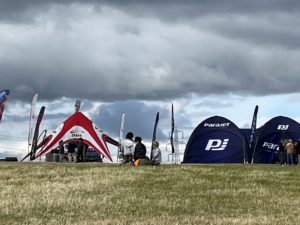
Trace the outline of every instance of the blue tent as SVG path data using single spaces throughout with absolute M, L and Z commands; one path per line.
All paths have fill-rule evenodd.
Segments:
M 273 118 L 263 125 L 259 130 L 256 135 L 256 142 L 254 147 L 253 156 L 253 163 L 275 163 L 278 159 L 279 151 L 279 147 L 281 139 L 287 139 L 298 140 L 300 137 L 300 124 L 294 120 L 287 117 L 279 116 Z
M 185 151 L 183 163 L 244 163 L 248 157 L 247 155 L 249 150 L 248 143 L 245 137 L 241 132 L 237 126 L 231 121 L 223 117 L 218 116 L 214 116 L 209 118 L 205 120 L 196 127 L 188 141 Z
M 250 140 L 251 130 L 250 128 L 240 128 L 241 133 L 244 135 L 248 143 L 249 143 Z

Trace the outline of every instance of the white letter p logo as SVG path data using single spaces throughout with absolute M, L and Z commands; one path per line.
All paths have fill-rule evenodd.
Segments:
M 224 139 L 223 141 L 220 139 L 210 139 L 207 144 L 205 150 L 208 151 L 221 151 L 225 150 L 226 147 L 228 143 L 229 139 Z

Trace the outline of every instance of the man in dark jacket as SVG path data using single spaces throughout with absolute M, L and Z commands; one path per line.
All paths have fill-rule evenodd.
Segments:
M 77 162 L 83 162 L 84 154 L 85 150 L 86 152 L 86 147 L 85 142 L 84 144 L 82 137 L 81 139 L 80 137 L 79 142 L 77 146 L 78 151 L 77 154 Z
M 64 156 L 65 152 L 63 151 L 65 151 L 63 141 L 64 140 L 60 140 L 59 143 L 58 151 L 59 149 L 59 155 L 60 163 L 63 163 L 64 161 Z
M 142 138 L 140 137 L 136 137 L 134 141 L 135 143 L 134 161 L 134 165 L 136 166 L 141 165 L 152 165 L 152 163 L 149 159 L 149 158 L 146 154 L 146 149 L 145 145 L 141 142 L 142 140 Z
M 141 142 L 142 140 L 142 138 L 140 137 L 135 137 L 135 141 L 134 139 L 135 144 L 134 159 L 135 160 L 143 158 L 146 158 L 146 149 L 145 145 Z
M 77 147 L 77 145 L 74 139 L 71 139 L 68 144 L 68 154 L 69 162 L 73 162 L 76 163 L 77 159 L 76 154 L 76 150 L 75 150 Z

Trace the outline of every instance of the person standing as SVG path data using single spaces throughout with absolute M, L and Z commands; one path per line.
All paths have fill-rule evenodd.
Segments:
M 296 141 L 297 145 L 295 147 L 295 156 L 297 160 L 296 162 L 299 166 L 300 164 L 300 160 L 299 162 L 300 158 L 299 155 L 300 157 L 300 139 L 298 139 L 297 143 Z
M 124 141 L 124 152 L 123 159 L 121 163 L 121 164 L 132 163 L 134 151 L 134 147 L 133 136 L 134 136 L 132 132 L 128 132 L 126 135 L 126 139 Z
M 63 163 L 64 161 L 64 154 L 65 148 L 64 150 L 63 140 L 60 140 L 59 143 L 59 148 L 58 146 L 59 152 L 59 157 L 60 163 Z
M 285 144 L 285 148 L 287 153 L 287 164 L 291 165 L 294 164 L 294 145 L 292 140 L 290 139 L 289 139 L 286 145 Z
M 300 145 L 300 141 L 299 139 L 295 141 L 294 142 L 294 162 L 295 166 L 297 164 L 299 164 L 299 159 L 298 155 L 299 156 Z
M 77 162 L 76 151 L 75 149 L 77 148 L 77 144 L 76 143 L 74 140 L 75 139 L 73 139 L 69 141 L 68 146 L 68 154 L 69 162 L 73 162 L 75 163 Z
M 159 147 L 159 143 L 158 141 L 154 141 L 152 145 L 153 145 L 152 156 L 152 161 L 153 165 L 160 165 L 160 164 L 162 161 L 161 155 L 161 151 Z
M 79 142 L 77 146 L 77 151 L 78 149 L 77 156 L 77 162 L 83 162 L 83 157 L 85 150 L 86 147 L 85 142 L 84 144 L 82 137 L 81 139 L 80 137 Z
M 279 146 L 279 155 L 280 165 L 284 166 L 283 165 L 285 164 L 286 160 L 286 151 L 285 147 L 286 141 L 283 139 L 281 139 Z

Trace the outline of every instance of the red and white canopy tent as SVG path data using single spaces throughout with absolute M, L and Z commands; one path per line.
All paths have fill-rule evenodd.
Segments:
M 112 162 L 112 158 L 109 150 L 106 143 L 107 142 L 118 147 L 119 143 L 111 138 L 107 135 L 97 126 L 89 119 L 85 115 L 80 112 L 76 112 L 67 119 L 55 130 L 50 135 L 46 137 L 44 141 L 37 146 L 38 150 L 35 155 L 35 159 L 39 158 L 49 152 L 53 149 L 57 148 L 60 140 L 63 140 L 64 143 L 67 143 L 71 139 L 77 139 L 82 138 L 85 143 Z

